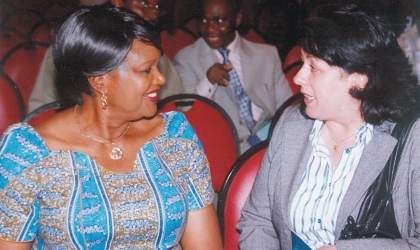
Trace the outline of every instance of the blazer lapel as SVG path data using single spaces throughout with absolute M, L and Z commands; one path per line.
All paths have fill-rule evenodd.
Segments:
M 255 66 L 255 64 L 261 63 L 261 58 L 248 46 L 246 41 L 242 38 L 240 38 L 240 53 L 241 63 L 244 85 L 251 100 L 255 104 L 259 107 L 263 109 L 264 111 L 258 120 L 254 130 L 256 131 L 262 127 L 267 119 L 267 116 L 273 116 L 276 110 L 272 110 L 272 104 L 273 100 L 265 97 L 267 96 L 261 91 L 267 88 L 267 86 L 260 86 L 265 83 L 262 83 L 261 77 L 257 71 L 262 65 Z
M 308 139 L 313 126 L 314 121 L 308 119 L 303 122 L 299 121 L 293 122 L 286 124 L 285 131 L 294 131 L 294 133 L 286 134 L 284 140 L 284 141 L 293 142 L 287 145 L 287 149 L 282 155 L 285 167 L 286 166 L 295 166 L 280 170 L 279 177 L 280 180 L 276 189 L 277 194 L 273 195 L 279 199 L 282 216 L 277 218 L 284 218 L 287 225 L 291 231 L 292 227 L 290 215 L 291 204 L 296 193 L 299 183 L 300 182 L 307 164 L 307 160 L 301 160 L 304 159 L 308 159 L 312 150 L 312 146 Z
M 385 165 L 396 144 L 397 140 L 389 134 L 385 132 L 379 132 L 376 127 L 375 127 L 372 139 L 365 148 L 349 187 L 340 207 L 337 218 L 335 235 L 338 240 L 338 238 L 347 221 L 347 216 L 352 215 L 356 219 L 362 201 L 367 190 L 379 174 Z
M 308 119 L 303 122 L 301 120 L 288 123 L 284 125 L 286 131 L 293 131 L 293 133 L 285 134 L 284 141 L 294 142 L 288 145 L 284 153 L 281 154 L 283 158 L 282 161 L 285 166 L 296 166 L 282 169 L 279 173 L 277 185 L 275 189 L 274 200 L 274 207 L 279 207 L 280 212 L 275 210 L 273 218 L 284 219 L 283 223 L 291 230 L 293 229 L 290 214 L 291 205 L 302 177 L 312 150 L 312 145 L 309 140 L 309 136 L 313 126 L 314 121 Z M 342 203 L 337 217 L 336 230 L 335 234 L 337 240 L 346 222 L 348 215 L 352 214 L 356 218 L 359 208 L 361 200 L 364 196 L 365 192 L 383 168 L 387 161 L 397 141 L 387 132 L 380 132 L 377 127 L 374 127 L 374 134 L 372 139 L 365 148 L 356 170 L 352 181 Z
M 252 50 L 243 40 L 244 39 L 240 38 L 240 54 L 242 71 L 244 83 L 248 93 L 249 89 L 252 84 L 253 81 L 255 81 L 255 75 L 253 71 L 255 67 L 255 65 L 253 68 L 253 63 L 256 63 L 252 61 L 254 52 Z

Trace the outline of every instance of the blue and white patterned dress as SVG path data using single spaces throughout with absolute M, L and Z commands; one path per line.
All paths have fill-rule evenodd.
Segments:
M 185 228 L 189 210 L 197 210 L 213 203 L 214 195 L 211 183 L 208 162 L 203 152 L 201 144 L 191 126 L 182 114 L 177 112 L 164 113 L 165 128 L 163 134 L 145 143 L 140 149 L 131 171 L 126 173 L 115 173 L 100 166 L 94 159 L 83 153 L 67 150 L 49 151 L 39 134 L 27 124 L 17 124 L 10 127 L 4 134 L 0 143 L 0 238 L 9 241 L 34 241 L 33 249 L 181 249 L 180 240 Z

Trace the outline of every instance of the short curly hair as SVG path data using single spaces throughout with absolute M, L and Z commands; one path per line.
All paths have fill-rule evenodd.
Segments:
M 395 36 L 383 17 L 367 6 L 347 5 L 343 6 L 333 5 L 327 5 L 319 11 L 316 17 L 303 23 L 303 37 L 299 43 L 305 52 L 323 60 L 331 66 L 337 66 L 349 74 L 358 73 L 368 76 L 368 81 L 364 89 L 353 88 L 349 91 L 353 97 L 361 101 L 360 111 L 365 121 L 376 126 L 386 120 L 396 122 L 404 115 L 420 108 L 418 79 L 413 72 L 413 68 L 398 44 Z M 304 104 L 301 111 L 305 110 Z

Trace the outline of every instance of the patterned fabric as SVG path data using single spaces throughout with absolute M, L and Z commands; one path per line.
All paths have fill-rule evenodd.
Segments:
M 334 234 L 336 221 L 339 208 L 349 186 L 364 149 L 373 136 L 373 125 L 365 123 L 359 128 L 356 134 L 357 138 L 356 145 L 343 151 L 340 161 L 334 173 L 331 170 L 331 161 L 329 151 L 326 146 L 320 135 L 324 122 L 316 120 L 309 138 L 313 146 L 313 150 L 308 162 L 307 166 L 291 206 L 291 216 L 293 228 L 298 236 L 309 245 L 312 249 L 316 249 L 322 246 L 334 244 L 335 240 Z
M 230 76 L 230 80 L 229 85 L 235 98 L 236 102 L 238 106 L 240 116 L 249 130 L 252 132 L 255 122 L 252 116 L 251 106 L 251 102 L 249 97 L 245 89 L 242 85 L 240 81 L 239 77 L 235 69 L 233 68 L 228 72 Z M 231 64 L 228 58 L 229 49 L 220 48 L 219 50 L 222 55 L 224 59 L 224 64 L 230 65 Z
M 189 211 L 200 209 L 213 203 L 214 195 L 211 183 L 208 162 L 202 150 L 202 146 L 192 128 L 181 113 L 172 112 L 163 114 L 165 122 L 165 132 L 144 144 L 140 149 L 131 171 L 126 173 L 116 173 L 108 170 L 98 164 L 94 159 L 83 153 L 65 150 L 49 151 L 42 139 L 33 128 L 26 124 L 19 124 L 12 126 L 5 132 L 0 145 L 0 238 L 11 241 L 34 241 L 32 249 L 181 249 L 180 240 L 185 228 Z

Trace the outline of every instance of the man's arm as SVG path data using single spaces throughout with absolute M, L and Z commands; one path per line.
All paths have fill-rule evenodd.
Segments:
M 180 75 L 185 88 L 186 93 L 191 93 L 200 95 L 209 98 L 211 98 L 219 85 L 227 86 L 230 79 L 228 71 L 232 66 L 219 63 L 214 64 L 206 71 L 199 72 L 198 67 L 192 63 L 188 55 L 191 51 L 182 50 L 174 57 L 174 64 L 178 71 Z
M 29 101 L 27 113 L 29 113 L 38 108 L 44 105 L 58 100 L 58 98 L 55 84 L 56 78 L 57 73 L 54 65 L 52 53 L 52 45 L 47 50 L 39 70 Z

